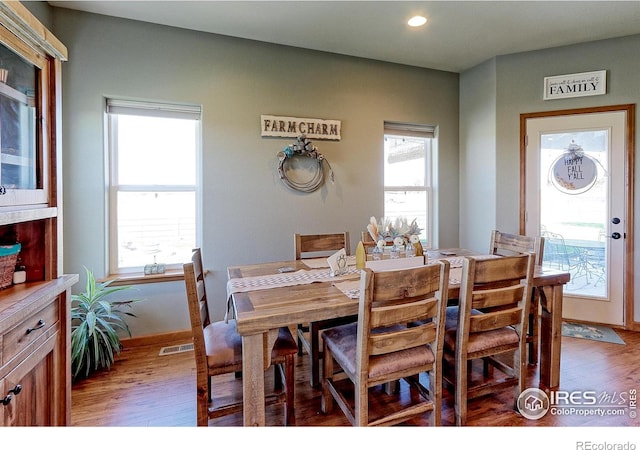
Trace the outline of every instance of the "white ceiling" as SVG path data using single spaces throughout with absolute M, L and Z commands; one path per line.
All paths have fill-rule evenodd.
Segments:
M 48 1 L 54 6 L 243 38 L 447 71 L 460 72 L 495 56 L 636 34 L 640 34 L 640 1 L 366 1 L 145 1 Z M 414 14 L 426 15 L 428 23 L 420 29 L 410 29 L 405 21 Z

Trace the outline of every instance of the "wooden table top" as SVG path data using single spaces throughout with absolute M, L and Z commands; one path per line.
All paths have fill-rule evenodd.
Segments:
M 358 309 L 358 300 L 349 298 L 331 282 L 317 282 L 313 283 L 233 293 L 232 298 L 237 317 L 237 326 L 240 334 L 253 334 L 288 325 L 351 315 L 356 314 Z M 308 269 L 303 260 L 293 260 L 228 267 L 228 279 L 270 275 L 279 273 L 278 269 L 282 267 L 290 267 L 295 270 Z M 537 266 L 534 276 L 534 283 L 536 287 L 564 284 L 570 280 L 570 273 Z M 462 256 L 475 255 L 471 251 L 460 249 L 441 249 L 427 252 L 429 260 L 446 258 L 450 259 Z M 456 298 L 459 294 L 459 283 L 454 283 L 449 285 L 449 298 Z M 443 255 L 442 252 L 451 252 L 455 255 Z

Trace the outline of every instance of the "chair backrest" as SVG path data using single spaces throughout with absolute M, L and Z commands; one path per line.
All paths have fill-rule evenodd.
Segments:
M 494 229 L 491 234 L 490 248 L 489 253 L 495 255 L 510 256 L 533 251 L 536 255 L 536 264 L 541 265 L 543 260 L 544 246 L 544 237 L 538 236 L 534 237 L 514 234 L 504 233 Z
M 361 241 L 362 241 L 365 248 L 370 248 L 376 246 L 377 243 L 375 242 L 368 231 L 362 231 L 361 234 Z
M 200 249 L 195 249 L 192 251 L 191 262 L 183 264 L 184 277 L 188 303 L 190 320 L 193 338 L 197 374 L 198 378 L 207 376 L 207 357 L 203 330 L 210 322 L 204 278 L 204 274 Z
M 347 255 L 350 255 L 350 245 L 349 232 L 341 233 L 317 234 L 302 234 L 296 233 L 294 236 L 294 254 L 296 260 L 302 259 L 306 257 L 314 257 L 327 256 L 343 248 L 345 249 Z
M 449 261 L 439 261 L 429 265 L 406 269 L 377 272 L 367 269 L 363 269 L 360 282 L 360 290 L 356 366 L 356 375 L 367 378 L 370 357 L 399 351 L 425 345 L 430 346 L 436 362 L 441 361 L 443 348 L 445 312 L 448 299 L 449 269 Z M 414 325 L 407 328 L 407 324 Z
M 497 258 L 480 259 L 472 257 L 464 257 L 463 262 L 459 308 L 461 309 L 460 320 L 458 324 L 458 342 L 465 341 L 469 334 L 489 331 L 509 326 L 514 327 L 524 343 L 524 338 L 529 311 L 535 262 L 535 254 L 531 253 Z M 472 309 L 481 311 L 485 314 L 471 314 Z

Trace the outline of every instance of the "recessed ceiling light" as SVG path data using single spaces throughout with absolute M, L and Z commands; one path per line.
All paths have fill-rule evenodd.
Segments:
M 412 27 L 418 27 L 424 25 L 427 21 L 426 17 L 420 16 L 414 16 L 407 21 L 408 25 Z

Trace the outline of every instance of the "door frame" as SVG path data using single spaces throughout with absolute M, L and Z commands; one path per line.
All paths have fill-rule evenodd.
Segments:
M 520 200 L 519 223 L 520 233 L 525 235 L 526 219 L 526 127 L 527 119 L 607 112 L 617 112 L 624 111 L 626 115 L 625 138 L 626 146 L 624 158 L 625 196 L 625 242 L 623 264 L 625 269 L 624 278 L 624 328 L 629 330 L 640 331 L 640 322 L 634 322 L 634 223 L 634 191 L 635 185 L 634 181 L 635 161 L 635 104 L 624 104 L 607 106 L 524 113 L 520 115 Z

